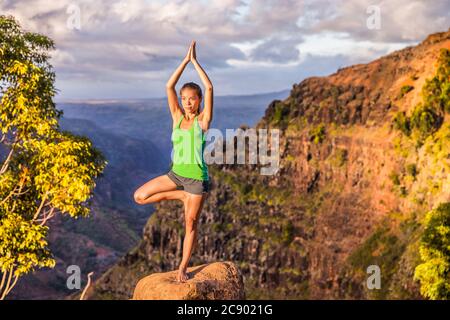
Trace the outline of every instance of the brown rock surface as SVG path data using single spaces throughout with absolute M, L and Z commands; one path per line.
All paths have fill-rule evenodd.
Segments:
M 228 262 L 217 262 L 191 267 L 187 270 L 189 278 L 185 283 L 178 283 L 176 280 L 177 270 L 169 272 L 152 274 L 143 278 L 137 283 L 133 296 L 133 300 L 212 300 L 221 299 L 226 300 L 245 299 L 245 293 L 241 273 L 234 263 Z

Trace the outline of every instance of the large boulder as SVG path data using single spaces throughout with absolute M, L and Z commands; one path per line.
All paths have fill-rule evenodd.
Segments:
M 218 299 L 231 300 L 245 299 L 245 292 L 241 273 L 235 264 L 226 260 L 225 262 L 217 262 L 191 267 L 186 270 L 189 278 L 186 282 L 180 283 L 176 281 L 177 270 L 163 273 L 158 273 L 152 274 L 141 279 L 137 284 L 135 288 L 132 300 L 214 300 Z

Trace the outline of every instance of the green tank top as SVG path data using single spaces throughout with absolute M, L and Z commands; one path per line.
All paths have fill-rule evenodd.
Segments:
M 173 130 L 171 139 L 173 144 L 173 148 L 172 171 L 177 174 L 184 177 L 200 180 L 209 180 L 208 169 L 203 156 L 206 140 L 206 133 L 203 132 L 198 122 L 197 116 L 195 116 L 193 123 L 189 129 L 185 129 L 179 128 L 184 117 L 182 116 L 177 125 Z

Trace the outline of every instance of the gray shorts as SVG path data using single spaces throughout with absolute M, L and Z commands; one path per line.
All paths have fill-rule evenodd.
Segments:
M 178 189 L 182 189 L 187 192 L 200 195 L 203 193 L 205 193 L 209 192 L 209 180 L 200 180 L 189 178 L 183 177 L 178 175 L 171 170 L 166 175 L 176 184 Z

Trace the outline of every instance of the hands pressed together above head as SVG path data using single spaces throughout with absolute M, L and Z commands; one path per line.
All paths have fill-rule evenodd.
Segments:
M 196 46 L 195 48 L 196 42 L 193 40 L 191 43 L 185 58 L 184 57 L 184 61 L 185 63 L 192 62 L 192 63 L 197 62 L 196 59 Z

